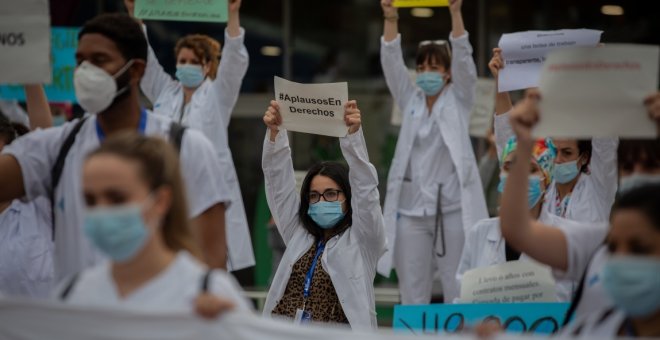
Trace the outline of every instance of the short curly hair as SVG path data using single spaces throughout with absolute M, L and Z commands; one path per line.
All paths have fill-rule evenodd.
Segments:
M 190 49 L 194 52 L 195 56 L 201 60 L 206 64 L 209 65 L 209 73 L 208 75 L 210 79 L 215 79 L 219 65 L 221 53 L 221 43 L 207 35 L 197 34 L 193 34 L 180 38 L 177 42 L 174 49 L 175 57 L 178 57 L 179 52 L 184 48 Z

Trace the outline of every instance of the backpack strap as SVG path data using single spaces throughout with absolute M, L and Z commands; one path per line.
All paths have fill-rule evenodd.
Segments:
M 52 239 L 55 240 L 55 210 L 56 206 L 55 197 L 55 192 L 60 180 L 66 160 L 68 154 L 75 141 L 77 135 L 88 117 L 84 117 L 78 121 L 66 138 L 60 149 L 55 162 L 51 170 L 51 189 L 50 193 L 52 226 Z
M 202 278 L 200 288 L 200 293 L 205 293 L 209 292 L 209 283 L 211 274 L 213 270 L 209 268 L 206 272 Z
M 187 128 L 183 125 L 174 121 L 170 124 L 170 126 L 169 137 L 170 141 L 175 147 L 178 153 L 179 152 L 180 152 L 182 144 L 183 136 L 186 129 Z
M 600 250 L 599 247 L 591 256 L 579 282 L 578 287 L 572 299 L 563 321 L 562 324 L 562 328 L 568 325 L 573 317 L 577 308 L 581 301 L 584 292 L 586 279 L 588 272 L 590 266 L 595 256 Z M 604 247 L 605 243 L 602 244 Z
M 72 276 L 70 280 L 67 284 L 62 292 L 61 292 L 59 297 L 61 301 L 65 301 L 73 289 L 78 279 L 80 273 L 76 273 L 76 274 Z

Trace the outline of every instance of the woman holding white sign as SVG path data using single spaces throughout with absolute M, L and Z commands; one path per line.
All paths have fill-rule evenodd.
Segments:
M 361 128 L 361 116 L 354 100 L 346 103 L 344 119 L 348 128 L 348 136 L 340 138 L 341 149 L 349 168 L 340 163 L 324 162 L 312 166 L 304 179 L 300 193 L 296 193 L 296 185 L 287 133 L 281 126 L 282 120 L 277 102 L 272 100 L 263 120 L 268 127 L 263 149 L 263 166 L 268 204 L 276 224 L 287 247 L 274 278 L 264 306 L 264 315 L 285 317 L 299 323 L 314 321 L 347 324 L 353 329 L 370 329 L 377 328 L 373 282 L 378 259 L 385 251 L 385 240 L 378 188 L 378 178 L 375 167 L 369 162 L 367 151 Z
M 225 46 L 222 50 L 222 60 L 219 42 L 209 36 L 197 34 L 186 36 L 178 40 L 175 49 L 177 63 L 176 80 L 164 71 L 151 47 L 148 50 L 147 68 L 140 84 L 142 91 L 153 104 L 153 113 L 165 116 L 204 133 L 213 144 L 225 170 L 220 176 L 226 176 L 232 190 L 231 194 L 232 200 L 226 212 L 227 254 L 227 269 L 236 270 L 254 265 L 254 259 L 248 226 L 237 176 L 228 143 L 227 131 L 233 109 L 238 98 L 243 78 L 247 70 L 249 59 L 244 43 L 245 31 L 240 27 L 239 14 L 241 0 L 228 0 L 229 16 L 225 33 Z M 129 13 L 133 16 L 134 0 L 124 0 Z M 142 25 L 144 29 L 146 37 L 146 26 Z
M 442 40 L 420 42 L 417 54 L 417 80 L 411 81 L 402 55 L 401 38 L 398 32 L 398 13 L 391 0 L 381 0 L 384 17 L 384 32 L 381 42 L 381 63 L 390 92 L 403 113 L 403 119 L 394 157 L 389 173 L 387 195 L 385 200 L 384 215 L 390 249 L 379 261 L 378 272 L 389 277 L 392 267 L 396 267 L 402 304 L 428 304 L 431 299 L 433 268 L 437 267 L 440 272 L 445 303 L 450 302 L 459 295 L 455 276 L 464 244 L 465 230 L 488 216 L 477 165 L 468 133 L 468 118 L 473 104 L 477 76 L 470 45 L 461 14 L 462 0 L 450 0 L 449 9 L 452 21 L 452 31 L 449 38 L 454 51 L 449 50 L 449 42 Z

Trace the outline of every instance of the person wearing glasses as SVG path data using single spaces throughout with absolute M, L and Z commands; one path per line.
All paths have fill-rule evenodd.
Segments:
M 321 322 L 349 325 L 353 329 L 373 329 L 377 328 L 373 282 L 375 277 L 377 261 L 385 250 L 385 239 L 378 187 L 378 176 L 375 168 L 369 161 L 361 126 L 361 114 L 354 100 L 346 104 L 344 117 L 348 130 L 348 136 L 340 138 L 340 145 L 348 166 L 335 162 L 322 162 L 311 166 L 303 182 L 300 193 L 296 193 L 296 184 L 290 149 L 286 130 L 280 127 L 282 120 L 277 102 L 272 100 L 264 116 L 264 123 L 269 127 L 264 141 L 262 162 L 268 204 L 276 225 L 286 245 L 286 250 L 275 275 L 264 306 L 264 315 L 292 320 L 296 323 Z
M 379 261 L 378 272 L 389 277 L 392 267 L 396 267 L 402 304 L 426 304 L 430 303 L 434 268 L 440 271 L 444 302 L 452 302 L 458 295 L 459 290 L 455 277 L 463 247 L 467 229 L 488 216 L 484 195 L 477 165 L 468 133 L 469 115 L 474 101 L 477 76 L 467 32 L 464 26 L 461 11 L 462 0 L 451 0 L 449 8 L 453 28 L 449 38 L 453 52 L 452 54 L 446 41 L 425 41 L 419 44 L 416 61 L 417 79 L 411 82 L 404 61 L 398 29 L 398 13 L 391 0 L 380 0 L 384 16 L 384 32 L 381 42 L 381 62 L 386 81 L 394 100 L 402 111 L 403 119 L 394 157 L 389 173 L 384 209 L 384 216 L 389 250 Z

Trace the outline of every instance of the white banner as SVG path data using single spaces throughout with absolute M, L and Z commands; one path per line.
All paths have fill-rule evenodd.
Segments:
M 26 84 L 37 83 L 51 83 L 50 53 L 50 21 L 48 0 L 1 0 L 0 5 L 0 83 Z
M 475 91 L 475 100 L 470 117 L 469 134 L 474 137 L 486 138 L 488 129 L 491 127 L 494 113 L 496 89 L 495 81 L 493 79 L 483 78 L 478 78 Z
M 602 31 L 586 29 L 567 29 L 552 31 L 531 31 L 503 34 L 498 44 L 501 49 L 505 65 L 504 69 L 500 70 L 498 80 L 499 92 L 505 92 L 533 87 L 537 87 L 541 70 L 547 54 L 553 50 L 569 47 L 582 46 L 596 46 L 599 42 Z
M 533 133 L 538 136 L 544 136 L 571 138 L 610 137 L 637 138 L 655 138 L 658 134 L 655 125 L 650 119 L 643 102 L 645 97 L 657 91 L 658 81 L 659 46 L 613 44 L 595 48 L 579 48 L 556 51 L 549 55 L 541 77 L 540 88 L 543 98 L 541 102 L 542 119 Z
M 460 303 L 507 303 L 530 302 L 556 302 L 556 286 L 550 268 L 529 260 L 519 260 L 482 268 L 477 268 L 466 272 L 462 277 Z
M 344 106 L 348 100 L 348 90 L 347 83 L 303 84 L 297 83 L 275 76 L 274 79 L 275 97 L 279 105 L 283 121 L 282 125 L 286 130 L 338 137 L 345 137 L 349 131 L 344 120 Z

